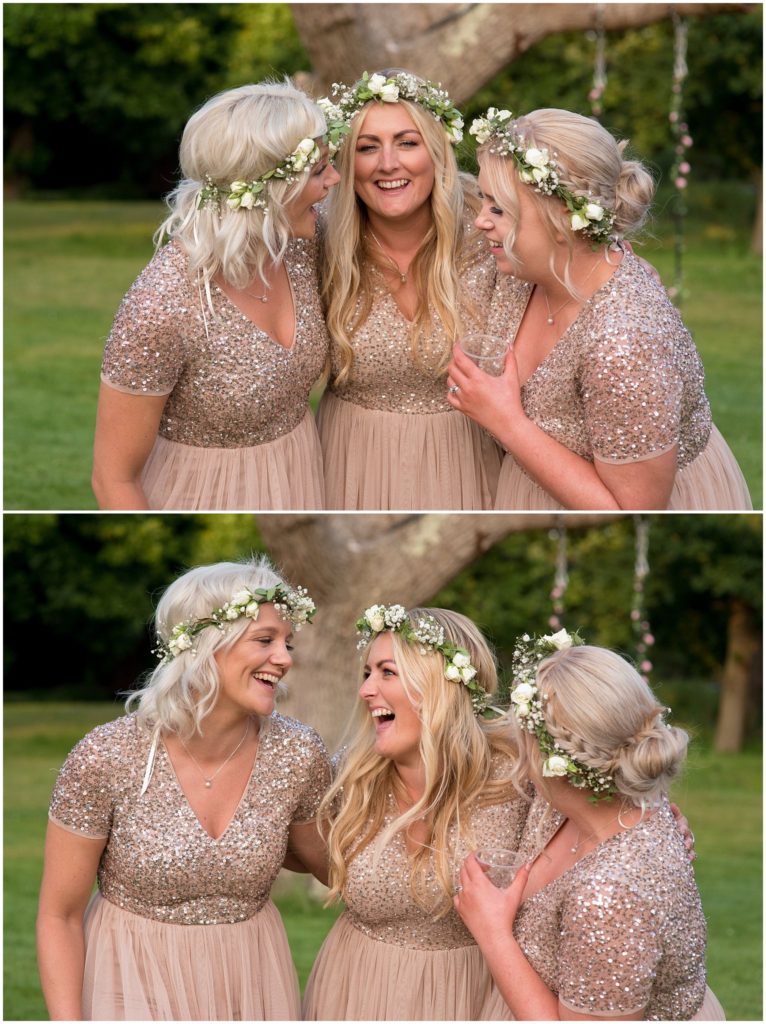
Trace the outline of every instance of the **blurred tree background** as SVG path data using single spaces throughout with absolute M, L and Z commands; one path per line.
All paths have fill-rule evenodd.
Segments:
M 12 195 L 43 191 L 83 196 L 156 197 L 170 188 L 176 173 L 179 134 L 190 112 L 216 91 L 265 77 L 312 70 L 287 4 L 121 4 L 17 4 L 4 7 L 6 176 Z M 686 116 L 694 139 L 694 177 L 751 181 L 760 164 L 761 71 L 762 37 L 760 6 L 744 12 L 739 4 L 730 12 L 689 19 L 689 76 L 685 90 Z M 622 137 L 632 138 L 638 152 L 666 174 L 674 157 L 668 123 L 673 55 L 671 22 L 606 34 L 608 84 L 603 99 L 602 122 Z M 521 111 L 550 104 L 588 113 L 594 54 L 593 32 L 562 32 L 540 41 L 489 82 L 465 108 L 470 116 L 493 102 Z
M 256 517 L 245 515 L 6 515 L 5 519 L 5 699 L 111 699 L 153 665 L 150 619 L 160 591 L 178 574 L 194 564 L 241 558 L 264 548 Z M 750 636 L 758 637 L 761 614 L 761 519 L 756 515 L 650 516 L 650 572 L 645 585 L 646 610 L 656 642 L 652 651 L 653 683 L 680 718 L 692 721 L 711 737 L 719 707 L 724 664 L 732 642 L 731 622 L 744 608 Z M 502 665 L 508 671 L 515 637 L 522 631 L 548 632 L 558 540 L 550 530 L 533 529 L 507 535 L 480 556 L 429 601 L 456 609 L 475 619 L 495 643 Z M 634 653 L 634 639 L 630 615 L 635 565 L 635 519 L 629 515 L 594 527 L 568 531 L 569 583 L 562 620 L 568 628 L 581 628 L 588 641 Z M 747 667 L 750 738 L 760 735 L 760 653 Z M 349 694 L 353 693 L 355 667 L 349 663 Z M 322 671 L 314 669 L 315 686 L 322 686 Z

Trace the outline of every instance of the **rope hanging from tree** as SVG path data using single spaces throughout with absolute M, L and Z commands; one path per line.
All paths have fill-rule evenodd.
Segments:
M 649 563 L 648 559 L 650 523 L 647 517 L 638 515 L 635 519 L 635 559 L 631 619 L 635 643 L 635 659 L 638 670 L 647 684 L 653 666 L 649 656 L 649 649 L 654 643 L 645 604 L 645 580 L 649 573 Z
M 550 593 L 553 610 L 552 614 L 548 621 L 551 628 L 557 631 L 562 628 L 561 618 L 564 612 L 564 601 L 569 580 L 568 573 L 567 535 L 566 528 L 562 526 L 551 531 L 550 535 L 557 543 L 557 548 L 553 588 Z
M 594 118 L 598 118 L 602 112 L 602 97 L 607 84 L 605 44 L 606 40 L 604 28 L 604 4 L 596 4 L 596 26 L 594 31 L 588 34 L 589 38 L 595 39 L 595 46 L 594 69 L 592 86 L 588 96 L 591 106 L 591 113 Z
M 671 171 L 671 179 L 676 190 L 673 204 L 675 228 L 674 263 L 674 282 L 667 292 L 673 301 L 680 306 L 683 296 L 684 218 L 687 212 L 685 193 L 691 168 L 687 158 L 687 150 L 694 144 L 684 117 L 683 89 L 688 70 L 686 61 L 688 26 L 687 21 L 674 12 L 672 16 L 674 31 L 674 56 L 673 79 L 669 119 L 674 145 L 674 159 Z

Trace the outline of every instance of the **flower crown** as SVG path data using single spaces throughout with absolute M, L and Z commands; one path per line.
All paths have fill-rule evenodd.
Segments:
M 233 210 L 261 208 L 265 215 L 268 211 L 266 195 L 269 182 L 273 180 L 283 180 L 293 184 L 299 175 L 315 164 L 321 158 L 321 150 L 313 138 L 303 138 L 293 152 L 279 164 L 256 179 L 249 182 L 238 180 L 227 186 L 217 186 L 207 174 L 199 195 L 198 208 L 217 207 L 220 201 L 225 200 L 228 207 Z M 328 142 L 328 146 L 333 153 L 334 147 Z
M 473 120 L 468 133 L 475 136 L 479 146 L 493 140 L 488 152 L 512 159 L 523 182 L 533 185 L 539 193 L 560 198 L 569 210 L 571 230 L 588 235 L 595 243 L 608 244 L 617 240 L 613 229 L 615 214 L 588 196 L 579 196 L 560 183 L 554 151 L 552 158 L 547 149 L 526 146 L 524 135 L 516 132 L 511 122 L 512 115 L 510 111 L 490 107 L 484 116 Z
M 396 103 L 403 99 L 418 103 L 443 125 L 451 144 L 455 145 L 462 140 L 464 122 L 459 110 L 453 105 L 448 94 L 439 83 L 421 80 L 409 73 L 400 72 L 387 77 L 378 73 L 370 74 L 365 70 L 356 86 L 351 87 L 335 82 L 331 90 L 331 98 L 323 97 L 317 101 L 325 114 L 330 144 L 338 147 L 351 130 L 351 123 L 358 112 L 367 102 L 374 100 L 384 103 Z
M 297 633 L 305 622 L 310 622 L 317 608 L 304 587 L 291 588 L 282 582 L 270 588 L 243 589 L 221 607 L 214 610 L 209 617 L 177 624 L 171 629 L 168 641 L 159 638 L 154 651 L 163 666 L 170 662 L 178 655 L 190 649 L 195 655 L 194 641 L 198 634 L 210 625 L 222 631 L 226 625 L 242 616 L 257 620 L 261 604 L 272 603 L 282 618 L 291 622 Z
M 490 696 L 476 679 L 477 671 L 470 661 L 470 656 L 467 650 L 446 639 L 443 628 L 431 615 L 425 614 L 419 617 L 414 626 L 409 621 L 406 609 L 401 605 L 372 605 L 355 624 L 359 639 L 357 646 L 360 650 L 367 646 L 380 632 L 387 631 L 398 633 L 407 642 L 419 648 L 421 654 L 439 653 L 445 658 L 446 664 L 444 675 L 448 681 L 461 683 L 469 690 L 474 714 L 487 718 L 498 717 L 500 713 L 489 705 Z
M 542 773 L 544 777 L 564 777 L 576 788 L 586 788 L 591 790 L 593 800 L 611 798 L 616 791 L 612 777 L 579 762 L 559 746 L 550 734 L 545 723 L 544 706 L 546 695 L 540 694 L 536 681 L 537 671 L 542 660 L 559 650 L 581 645 L 585 642 L 577 632 L 570 634 L 564 628 L 555 634 L 532 638 L 526 633 L 516 641 L 513 658 L 514 685 L 510 695 L 512 711 L 520 727 L 536 736 L 544 759 Z

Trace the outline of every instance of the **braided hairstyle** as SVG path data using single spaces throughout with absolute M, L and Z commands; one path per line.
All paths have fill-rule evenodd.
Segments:
M 544 701 L 546 727 L 551 736 L 564 751 L 580 763 L 612 777 L 617 791 L 628 801 L 641 808 L 655 806 L 667 792 L 671 782 L 679 773 L 685 756 L 689 737 L 683 730 L 664 724 L 663 715 L 667 709 L 658 702 L 651 690 L 631 664 L 615 652 L 602 648 L 585 645 L 559 651 L 542 661 L 537 672 L 537 684 Z M 531 742 L 524 745 L 525 751 L 535 769 L 535 775 L 540 777 L 542 760 L 537 740 L 528 734 Z

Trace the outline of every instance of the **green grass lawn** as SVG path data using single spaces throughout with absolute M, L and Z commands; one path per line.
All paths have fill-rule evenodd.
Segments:
M 95 509 L 90 483 L 91 450 L 101 353 L 119 301 L 152 253 L 151 236 L 162 215 L 161 204 L 38 200 L 5 204 L 5 507 L 9 509 Z M 762 506 L 761 451 L 761 261 L 748 252 L 752 198 L 736 185 L 718 188 L 698 185 L 687 235 L 685 316 L 702 354 L 715 421 L 732 447 L 748 480 L 756 509 Z M 657 266 L 667 283 L 671 282 L 672 230 L 661 202 L 652 240 L 642 251 Z
M 708 981 L 721 1000 L 729 1019 L 762 1020 L 761 946 L 762 924 L 761 841 L 762 836 L 761 759 L 757 751 L 734 756 L 717 755 L 701 745 L 692 750 L 689 767 L 673 794 L 690 819 L 696 835 L 699 858 L 695 867 L 709 926 Z M 5 895 L 4 1020 L 46 1018 L 37 978 L 33 934 L 47 804 L 57 771 L 70 747 L 90 728 L 121 713 L 119 704 L 34 703 L 7 703 L 5 711 Z M 313 959 L 336 914 L 325 910 L 302 888 L 284 891 L 281 884 L 277 901 L 284 918 L 302 985 L 305 981 Z

